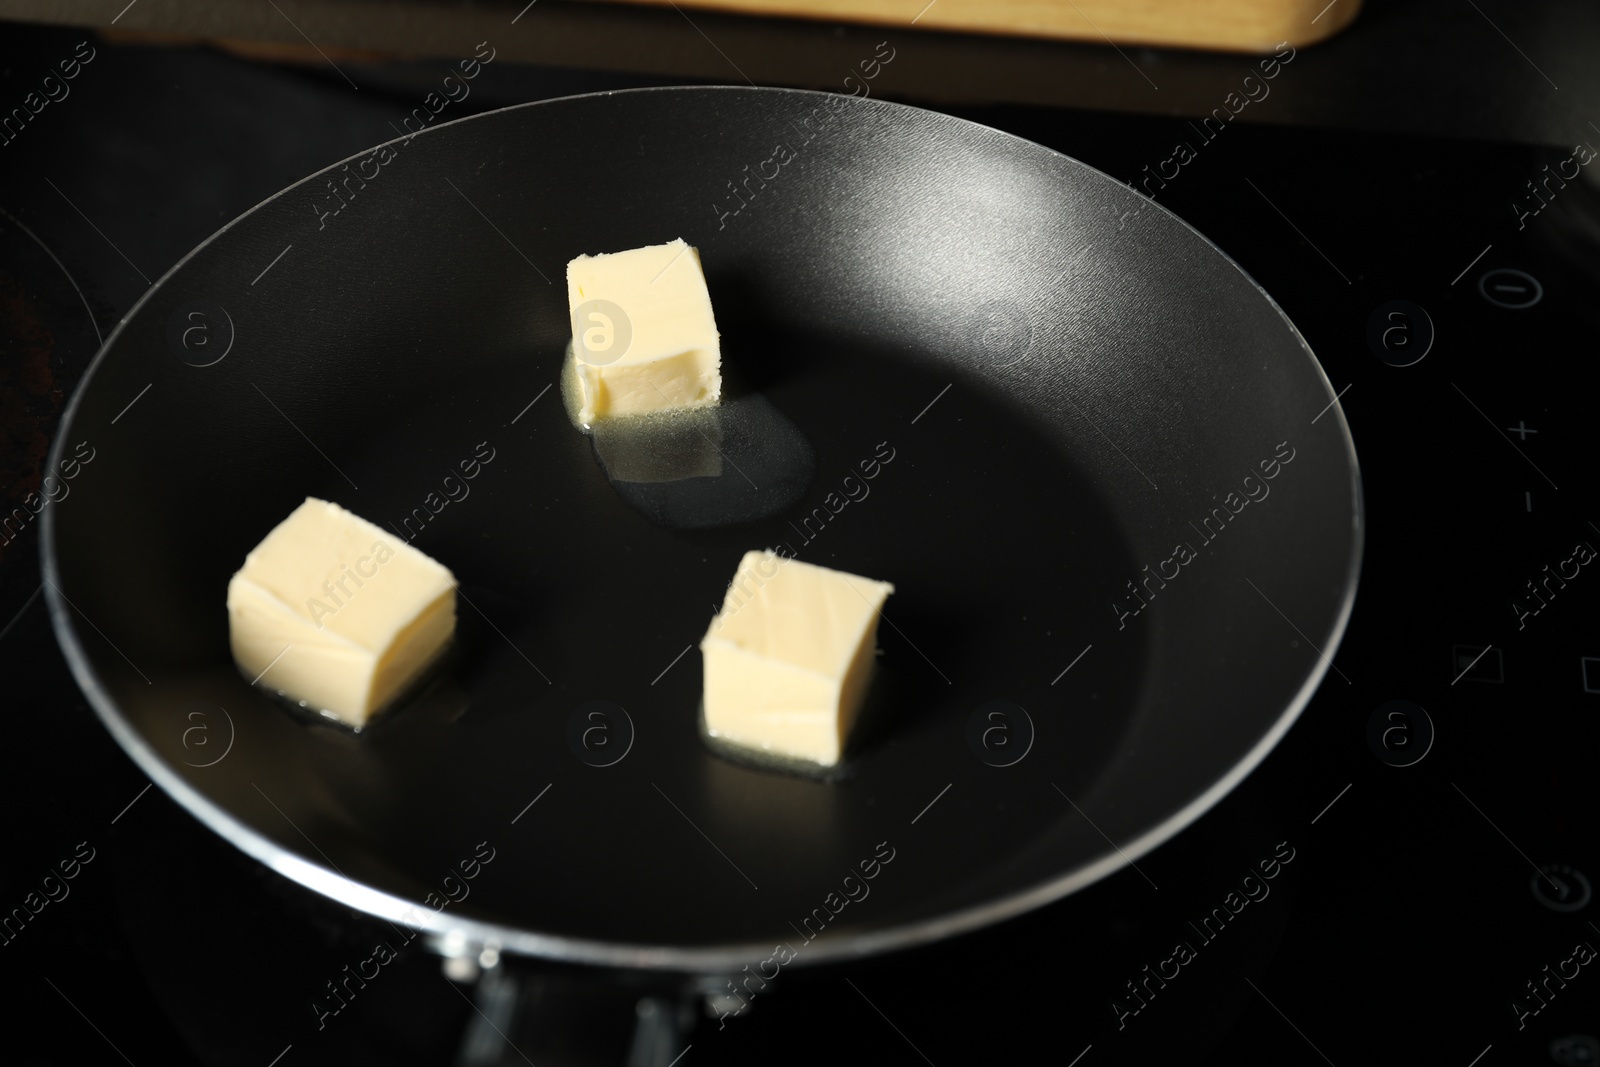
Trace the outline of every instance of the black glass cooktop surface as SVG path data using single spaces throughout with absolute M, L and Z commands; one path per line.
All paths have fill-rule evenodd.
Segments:
M 1196 824 L 1122 872 L 1024 917 L 940 944 L 852 964 L 797 970 L 720 1021 L 698 1002 L 662 1063 L 814 1062 L 824 1057 L 936 1064 L 1040 1057 L 1070 1063 L 1600 1063 L 1595 755 L 1600 749 L 1600 630 L 1592 372 L 1600 275 L 1600 182 L 1590 176 L 1600 131 L 1574 128 L 1570 142 L 1540 147 L 1250 123 L 1246 111 L 1263 92 L 1291 93 L 1305 53 L 1265 77 L 1258 61 L 1240 58 L 1240 89 L 1207 121 L 998 106 L 954 111 L 1063 151 L 1130 183 L 1191 222 L 1255 277 L 1302 331 L 1333 383 L 1357 444 L 1365 489 L 1366 555 L 1351 625 L 1315 698 L 1267 760 Z M 389 137 L 443 67 L 269 67 L 199 48 L 119 47 L 69 32 L 8 28 L 3 91 L 26 110 L 0 142 L 0 413 L 7 515 L 0 544 L 0 676 L 6 683 L 5 851 L 0 864 L 0 950 L 11 1025 L 0 1040 L 5 1063 L 406 1064 L 624 1061 L 644 987 L 624 976 L 537 965 L 491 968 L 480 984 L 448 978 L 421 939 L 322 899 L 245 858 L 148 784 L 91 713 L 57 649 L 40 592 L 39 512 L 71 505 L 71 477 L 42 468 L 58 413 L 100 343 L 154 278 L 222 224 L 303 175 Z M 452 113 L 657 79 L 489 66 Z M 182 457 L 175 457 L 168 492 L 149 507 L 184 508 Z

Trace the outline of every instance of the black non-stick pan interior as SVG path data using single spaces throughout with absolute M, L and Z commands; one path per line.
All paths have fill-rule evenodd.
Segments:
M 1325 673 L 1353 599 L 1361 543 L 1355 451 L 1328 384 L 1298 333 L 1252 279 L 1179 219 L 1077 161 L 983 127 L 895 104 L 781 90 L 673 89 L 606 94 L 521 106 L 441 126 L 305 180 L 234 222 L 176 267 L 120 326 L 77 395 L 56 447 L 93 449 L 69 500 L 46 511 L 48 586 L 55 622 L 76 674 L 109 728 L 159 784 L 237 845 L 312 887 L 389 918 L 561 958 L 685 968 L 745 959 L 786 939 L 804 962 L 928 939 L 1049 901 L 1137 858 L 1202 813 L 1269 750 Z M 433 683 L 361 735 L 298 715 L 239 676 L 228 655 L 225 586 L 248 550 L 307 495 L 330 499 L 409 538 L 460 578 L 460 640 Z M 804 560 L 892 582 L 867 737 L 832 782 L 752 769 L 712 753 L 697 734 L 701 637 L 742 552 L 783 544 Z M 732 400 L 760 417 L 727 428 L 722 475 L 674 483 L 614 483 L 553 387 L 570 332 L 563 272 L 569 258 L 682 237 L 699 248 L 721 329 Z

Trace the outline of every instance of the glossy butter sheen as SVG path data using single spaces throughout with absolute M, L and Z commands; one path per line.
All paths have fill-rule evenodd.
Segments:
M 744 747 L 831 767 L 838 762 L 864 697 L 873 662 L 879 610 L 894 587 L 886 583 L 781 557 L 769 551 L 751 551 L 743 556 L 723 604 L 703 639 L 705 722 L 710 735 Z
M 455 579 L 450 571 L 426 555 L 336 504 L 309 497 L 250 552 L 228 586 L 227 605 L 233 658 L 244 676 L 358 728 L 415 680 L 446 646 L 455 629 Z
M 567 267 L 569 310 L 574 329 L 573 358 L 579 390 L 578 421 L 586 426 L 601 418 L 716 405 L 721 396 L 720 341 L 697 249 L 680 240 L 603 255 L 579 255 Z

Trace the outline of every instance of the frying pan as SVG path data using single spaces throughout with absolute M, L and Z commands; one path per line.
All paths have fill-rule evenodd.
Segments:
M 433 127 L 307 178 L 235 220 L 171 269 L 120 324 L 72 400 L 51 463 L 93 452 L 43 523 L 52 622 L 76 677 L 108 729 L 158 785 L 238 848 L 318 892 L 412 928 L 521 954 L 630 967 L 710 972 L 768 958 L 782 941 L 801 965 L 931 941 L 1056 900 L 1138 859 L 1206 811 L 1273 748 L 1328 669 L 1353 603 L 1361 551 L 1360 484 L 1353 444 L 1328 382 L 1302 337 L 1256 282 L 1176 216 L 1075 160 L 985 127 L 889 102 L 775 89 L 675 88 L 599 94 L 518 106 Z M 338 501 L 446 563 L 462 583 L 457 645 L 431 683 L 359 735 L 298 713 L 240 676 L 228 657 L 225 587 L 249 548 L 308 495 Z M 562 277 L 568 258 L 681 237 L 700 249 L 723 338 L 731 401 L 760 405 L 784 455 L 730 432 L 720 476 L 615 483 L 552 389 L 571 329 Z M 893 582 L 864 738 L 831 781 L 761 770 L 712 753 L 697 734 L 701 637 L 743 551 L 782 544 L 807 561 Z

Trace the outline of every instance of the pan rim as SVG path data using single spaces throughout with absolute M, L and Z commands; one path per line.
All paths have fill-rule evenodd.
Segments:
M 42 514 L 40 547 L 46 599 L 55 635 L 74 678 L 102 722 L 136 765 L 189 813 L 229 843 L 282 876 L 332 900 L 444 940 L 562 962 L 683 973 L 713 972 L 743 965 L 768 953 L 766 942 L 735 942 L 698 947 L 662 944 L 633 944 L 534 932 L 433 910 L 338 874 L 279 845 L 222 808 L 172 770 L 125 717 L 93 669 L 77 630 L 70 605 L 60 590 L 54 509 Z M 1131 841 L 1091 863 L 1016 892 L 936 916 L 835 939 L 820 938 L 793 961 L 805 965 L 856 959 L 932 943 L 1007 920 L 1061 899 L 1133 863 L 1173 837 L 1215 806 L 1263 761 L 1298 718 L 1325 677 L 1347 629 L 1359 584 L 1365 537 L 1363 485 L 1354 440 L 1326 371 L 1303 335 L 1265 288 L 1212 240 L 1162 204 L 1146 202 L 1188 230 L 1245 279 L 1286 325 L 1329 396 L 1351 476 L 1353 537 L 1339 609 L 1324 638 L 1322 653 L 1288 704 L 1248 752 L 1190 802 Z M 61 416 L 48 459 L 51 468 L 62 459 L 68 434 L 88 386 L 127 326 L 159 290 L 194 258 L 248 217 L 318 177 L 388 145 L 506 112 L 599 97 L 649 93 L 786 95 L 834 99 L 848 94 L 767 86 L 711 85 L 707 86 L 655 86 L 593 92 L 514 104 L 453 120 L 362 149 L 287 186 L 236 216 L 174 263 L 134 303 L 96 353 Z M 864 106 L 938 117 L 1060 157 L 1117 186 L 1124 184 L 1074 157 L 986 124 L 909 104 L 849 96 Z

